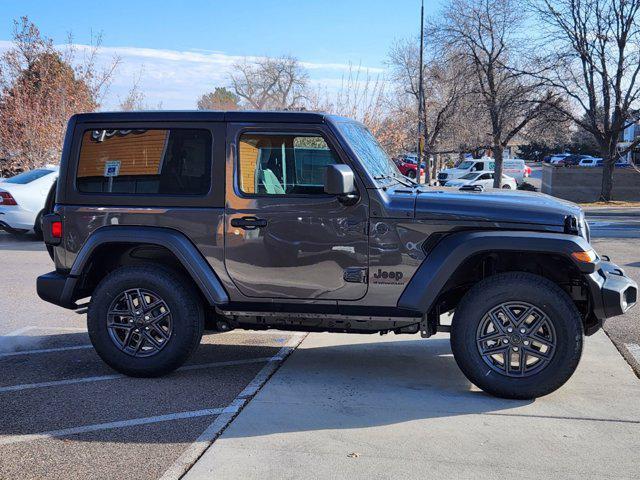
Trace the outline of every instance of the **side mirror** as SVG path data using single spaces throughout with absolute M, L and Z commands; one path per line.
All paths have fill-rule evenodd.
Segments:
M 354 203 L 358 199 L 355 183 L 355 179 L 353 171 L 349 166 L 342 164 L 331 164 L 326 167 L 324 181 L 324 192 L 331 195 L 337 195 L 339 200 L 344 203 Z

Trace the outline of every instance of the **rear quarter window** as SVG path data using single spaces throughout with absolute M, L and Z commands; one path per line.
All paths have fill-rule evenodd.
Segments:
M 76 186 L 79 192 L 86 193 L 144 195 L 206 195 L 211 187 L 212 138 L 209 130 L 179 128 L 166 129 L 86 130 L 82 136 L 76 179 Z

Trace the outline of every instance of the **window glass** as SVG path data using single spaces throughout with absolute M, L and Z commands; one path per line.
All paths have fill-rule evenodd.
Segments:
M 469 173 L 459 178 L 467 180 L 471 180 L 475 179 L 478 175 L 477 173 Z
M 203 195 L 209 192 L 211 180 L 211 133 L 207 130 L 183 129 L 136 129 L 134 130 L 98 130 L 86 131 L 83 135 L 77 174 L 77 187 L 80 192 L 92 193 L 195 195 Z
M 326 142 L 320 135 L 308 134 L 242 134 L 239 144 L 239 186 L 242 193 L 266 195 L 305 194 L 324 194 L 324 175 L 327 165 L 340 163 L 337 156 L 329 147 Z
M 492 179 L 493 177 L 493 175 L 489 173 L 484 173 L 486 174 L 482 174 L 479 178 L 479 180 L 485 180 Z
M 4 183 L 19 184 L 27 184 L 36 180 L 55 171 L 51 169 L 35 169 L 30 171 L 24 172 L 17 175 L 4 180 Z
M 472 161 L 463 161 L 459 166 L 458 168 L 463 170 L 470 169 L 474 164 L 474 162 Z

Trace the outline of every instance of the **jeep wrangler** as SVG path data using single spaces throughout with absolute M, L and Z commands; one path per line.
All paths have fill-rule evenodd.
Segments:
M 597 255 L 589 243 L 589 227 L 579 206 L 541 194 L 496 190 L 473 193 L 420 185 L 401 175 L 365 126 L 346 118 L 308 112 L 198 112 L 89 113 L 72 116 L 67 127 L 56 194 L 41 226 L 56 269 L 37 278 L 38 296 L 61 307 L 87 312 L 88 333 L 99 356 L 115 370 L 131 376 L 161 376 L 181 366 L 197 348 L 206 325 L 223 332 L 232 328 L 431 335 L 448 331 L 455 360 L 468 379 L 484 391 L 506 398 L 533 398 L 550 393 L 566 382 L 578 365 L 585 335 L 596 333 L 605 319 L 624 313 L 636 303 L 637 284 L 606 257 Z

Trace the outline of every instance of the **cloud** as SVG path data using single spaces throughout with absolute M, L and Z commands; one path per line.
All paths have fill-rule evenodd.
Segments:
M 164 109 L 194 109 L 199 96 L 217 86 L 226 86 L 233 64 L 245 57 L 230 55 L 223 52 L 198 49 L 184 51 L 135 47 L 116 47 L 102 46 L 96 59 L 98 67 L 107 67 L 116 56 L 121 59 L 109 91 L 102 103 L 102 110 L 116 109 L 137 78 L 140 90 L 144 93 L 146 102 L 152 109 L 161 104 Z M 372 75 L 384 73 L 383 68 L 362 66 L 357 63 L 323 63 L 301 60 L 301 65 L 308 70 L 312 85 L 333 89 L 340 85 L 341 78 L 358 69 Z M 90 51 L 92 46 L 78 44 L 74 46 L 79 60 Z M 0 53 L 10 48 L 13 42 L 0 40 Z

